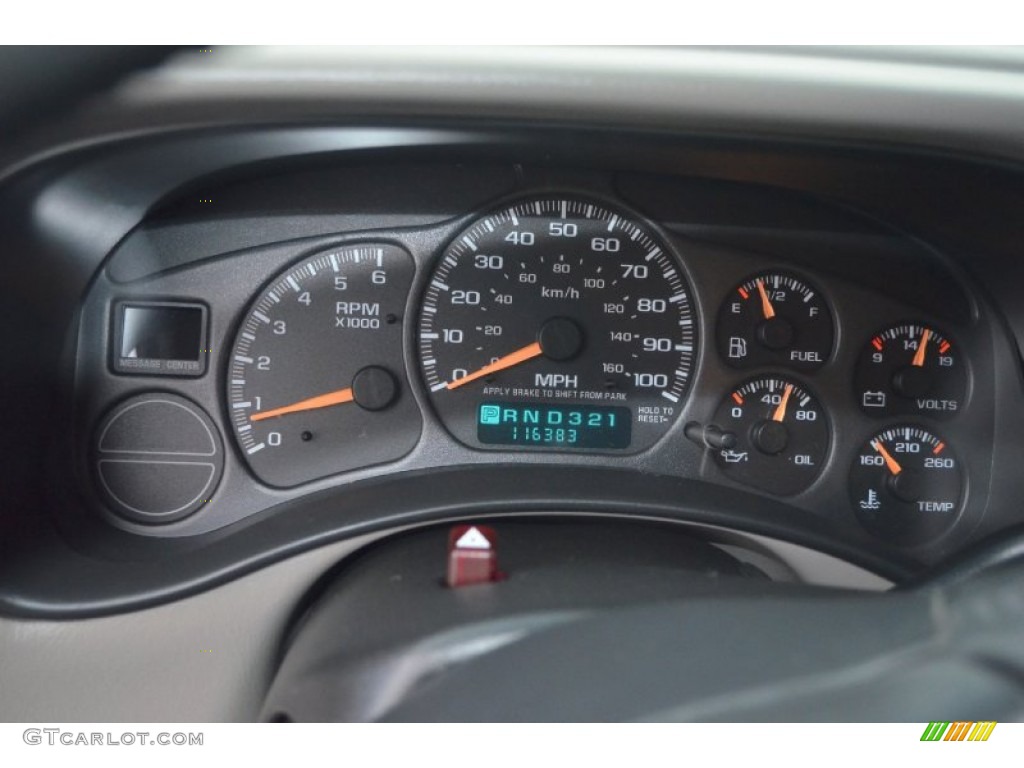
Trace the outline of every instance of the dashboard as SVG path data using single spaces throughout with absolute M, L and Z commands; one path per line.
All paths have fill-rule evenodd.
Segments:
M 977 553 L 1012 546 L 1021 530 L 1024 314 L 1018 304 L 1021 170 L 1009 146 L 908 136 L 882 120 L 874 134 L 840 108 L 830 131 L 804 116 L 778 126 L 764 102 L 758 123 L 667 119 L 680 76 L 653 66 L 666 52 L 649 52 L 643 90 L 626 64 L 607 104 L 556 78 L 543 98 L 530 99 L 530 77 L 503 102 L 463 81 L 480 110 L 465 115 L 441 93 L 426 100 L 410 75 L 404 111 L 390 112 L 349 81 L 348 101 L 331 102 L 300 66 L 237 51 L 223 64 L 183 60 L 121 84 L 115 99 L 88 106 L 7 162 L 0 183 L 0 235 L 13 265 L 0 303 L 7 374 L 2 441 L 6 500 L 0 519 L 0 609 L 19 620 L 85 623 L 173 613 L 196 600 L 226 606 L 247 589 L 239 626 L 261 625 L 262 686 L 307 590 L 345 558 L 389 537 L 474 521 L 539 537 L 582 521 L 666 526 L 634 540 L 654 553 L 684 533 L 706 540 L 779 580 L 877 591 L 912 584 Z M 233 55 L 301 82 L 295 95 L 281 94 L 276 73 L 260 92 L 234 94 Z M 206 713 L 252 718 L 257 693 Z M 411 562 L 436 544 L 425 538 L 411 544 Z M 613 561 L 619 528 L 598 546 Z M 272 575 L 299 573 L 276 593 Z M 531 78 L 564 61 L 532 63 Z M 397 574 L 405 561 L 380 555 Z M 331 117 L 306 107 L 332 103 Z M 206 607 L 190 626 L 209 624 Z

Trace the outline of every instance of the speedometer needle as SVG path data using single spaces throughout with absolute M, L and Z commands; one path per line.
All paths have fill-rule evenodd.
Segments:
M 874 449 L 882 456 L 889 471 L 895 476 L 902 472 L 902 468 L 899 463 L 895 460 L 882 443 L 878 440 L 874 440 L 871 444 Z
M 278 416 L 337 405 L 350 402 L 354 399 L 352 386 L 306 399 L 284 406 L 273 409 L 257 412 L 250 415 L 250 421 L 258 421 Z
M 756 282 L 758 290 L 760 295 L 764 317 L 769 320 L 775 317 L 775 312 L 763 283 L 762 279 L 758 278 Z
M 785 417 L 788 401 L 793 390 L 793 384 L 787 384 L 779 404 L 775 409 L 771 419 L 777 422 L 782 422 Z
M 539 342 L 534 342 L 496 360 L 472 373 L 449 382 L 445 385 L 448 390 L 452 390 L 478 379 L 512 367 L 542 355 L 543 351 Z

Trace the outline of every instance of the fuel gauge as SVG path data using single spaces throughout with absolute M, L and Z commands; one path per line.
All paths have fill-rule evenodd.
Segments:
M 832 316 L 820 292 L 802 279 L 778 272 L 767 272 L 752 276 L 733 289 L 720 309 L 717 330 L 717 341 L 720 354 L 727 364 L 736 368 L 749 368 L 778 365 L 802 371 L 816 370 L 827 361 L 833 349 L 834 331 Z

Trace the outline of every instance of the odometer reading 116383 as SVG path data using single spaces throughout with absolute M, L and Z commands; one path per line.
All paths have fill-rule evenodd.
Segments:
M 590 201 L 555 197 L 525 200 L 480 219 L 454 238 L 428 279 L 419 320 L 419 355 L 433 404 L 448 429 L 463 442 L 476 447 L 561 450 L 636 451 L 652 446 L 676 421 L 689 382 L 697 337 L 690 295 L 679 261 L 651 229 L 627 214 Z

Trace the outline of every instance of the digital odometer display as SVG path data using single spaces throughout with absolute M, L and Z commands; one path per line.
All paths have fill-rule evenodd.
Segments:
M 489 402 L 479 406 L 477 432 L 480 442 L 488 444 L 610 449 L 624 449 L 630 446 L 632 413 L 626 407 L 584 406 L 568 406 L 538 403 Z
M 472 447 L 580 451 L 638 451 L 653 445 L 676 422 L 689 386 L 697 335 L 689 290 L 680 261 L 653 229 L 627 213 L 586 200 L 555 197 L 524 200 L 479 219 L 457 234 L 439 259 L 425 286 L 418 326 L 418 349 L 423 375 L 436 411 L 451 434 Z M 597 426 L 545 423 L 574 413 L 600 416 Z M 480 420 L 484 405 L 501 405 L 510 418 L 491 424 Z M 523 423 L 536 415 L 539 423 Z

